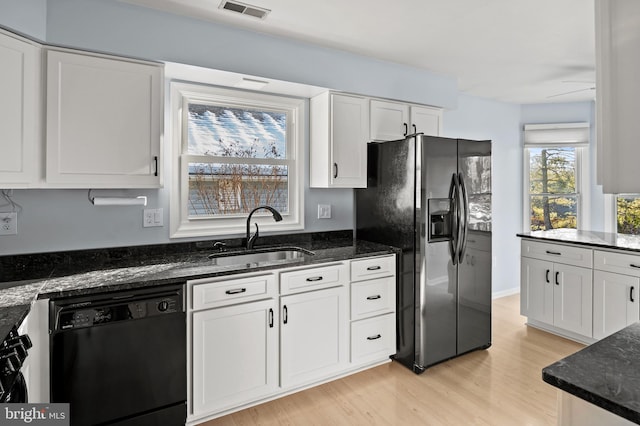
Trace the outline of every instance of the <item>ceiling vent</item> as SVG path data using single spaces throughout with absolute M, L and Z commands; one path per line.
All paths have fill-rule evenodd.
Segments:
M 256 18 L 263 19 L 269 14 L 270 10 L 247 4 L 236 1 L 223 0 L 218 8 L 233 12 L 254 17 Z

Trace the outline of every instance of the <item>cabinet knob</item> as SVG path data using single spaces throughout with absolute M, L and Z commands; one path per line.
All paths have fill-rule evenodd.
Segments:
M 334 170 L 334 176 L 333 176 L 335 180 L 338 176 L 338 167 L 337 163 L 335 163 L 333 164 Z
M 367 340 L 376 340 L 382 337 L 380 336 L 382 335 L 378 334 L 374 336 L 371 336 L 367 337 Z
M 369 296 L 365 299 L 370 300 L 376 300 L 381 298 L 381 295 L 372 295 L 374 296 Z
M 549 283 L 550 283 L 549 276 L 550 271 L 548 268 L 546 271 L 546 282 Z
M 634 286 L 631 286 L 630 289 L 630 301 L 632 302 L 636 301 L 634 299 Z
M 286 305 L 284 305 L 283 308 L 283 324 L 287 324 L 288 320 L 288 310 Z
M 555 283 L 556 285 L 560 285 L 559 282 L 558 277 L 559 279 L 559 272 L 556 272 L 555 275 Z
M 408 125 L 407 123 L 403 123 L 404 127 L 404 136 L 407 136 L 408 134 Z

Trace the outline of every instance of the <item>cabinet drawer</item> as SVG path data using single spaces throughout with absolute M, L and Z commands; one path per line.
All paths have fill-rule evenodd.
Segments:
M 633 276 L 640 277 L 640 255 L 594 250 L 594 269 L 618 273 Z
M 381 361 L 396 353 L 395 346 L 395 313 L 391 313 L 368 319 L 352 322 L 351 327 L 351 363 L 357 363 Z
M 196 310 L 215 307 L 233 303 L 240 303 L 261 298 L 272 297 L 276 294 L 275 276 L 271 274 L 253 276 L 231 279 L 206 279 L 189 281 L 187 285 L 192 284 L 192 309 Z
M 394 311 L 395 305 L 395 277 L 385 277 L 387 278 L 376 279 L 368 281 L 364 281 L 351 284 L 351 320 L 356 320 L 380 314 Z
M 573 246 L 550 243 L 544 243 L 523 239 L 521 243 L 521 255 L 526 257 L 583 267 L 592 268 L 592 260 L 593 254 L 591 249 Z
M 341 285 L 347 282 L 348 269 L 346 264 L 341 263 L 328 266 L 305 269 L 297 270 L 289 272 L 282 272 L 280 276 L 280 291 L 282 295 L 324 288 Z
M 387 276 L 395 274 L 395 256 L 393 255 L 387 256 L 377 257 L 351 261 L 351 281 L 356 281 Z

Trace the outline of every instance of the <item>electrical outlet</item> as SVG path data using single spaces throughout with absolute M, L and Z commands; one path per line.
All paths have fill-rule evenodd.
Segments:
M 17 235 L 17 212 L 0 212 L 0 235 Z
M 330 219 L 331 217 L 331 205 L 322 204 L 318 204 L 318 219 Z
M 163 211 L 162 207 L 157 209 L 143 209 L 143 227 L 163 227 Z

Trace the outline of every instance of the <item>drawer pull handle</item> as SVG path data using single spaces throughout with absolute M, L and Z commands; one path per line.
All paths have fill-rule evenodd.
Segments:
M 560 285 L 558 278 L 559 276 L 559 272 L 556 272 L 555 275 L 555 283 L 556 285 Z
M 640 269 L 640 265 L 630 264 L 629 266 L 633 268 L 637 268 Z
M 371 336 L 367 337 L 367 340 L 376 340 L 382 337 L 380 336 L 382 335 L 378 334 L 374 336 Z
M 547 250 L 546 251 L 547 254 L 559 256 L 563 254 L 560 252 L 558 252 Z
M 367 300 L 376 300 L 381 298 L 381 295 L 374 295 L 373 296 L 369 296 L 368 295 Z
M 270 308 L 269 311 L 269 327 L 272 328 L 274 327 L 274 312 L 272 308 Z
M 546 271 L 546 282 L 549 283 L 550 283 L 549 276 L 550 271 L 548 268 Z
M 633 302 L 635 301 L 633 296 L 634 290 L 634 286 L 631 286 L 630 291 L 630 301 Z
M 373 266 L 367 267 L 367 270 L 372 271 L 376 270 L 380 270 L 381 268 L 381 266 L 375 265 L 377 266 Z
M 283 324 L 287 324 L 288 320 L 288 310 L 286 305 L 284 305 L 283 308 Z
M 225 293 L 229 295 L 239 294 L 242 293 L 246 292 L 246 288 L 241 288 L 239 289 L 227 290 Z
M 306 278 L 306 281 L 311 282 L 321 281 L 324 278 L 321 276 L 315 276 L 317 277 L 312 277 Z

